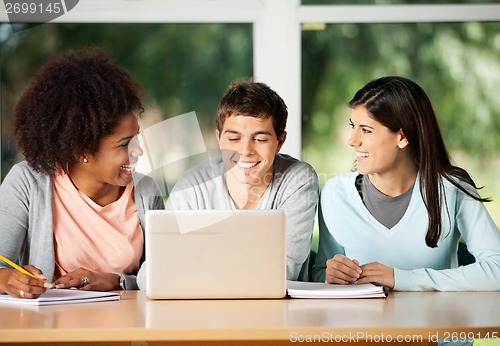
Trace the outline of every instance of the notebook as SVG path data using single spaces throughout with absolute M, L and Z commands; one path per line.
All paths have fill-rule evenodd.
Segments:
M 286 293 L 286 257 L 285 212 L 277 210 L 190 210 L 183 211 L 151 210 L 146 212 L 146 296 L 151 299 L 227 299 L 260 298 L 283 298 Z
M 106 301 L 115 300 L 120 300 L 120 296 L 118 293 L 112 292 L 89 291 L 72 289 L 50 289 L 37 298 L 33 299 L 19 298 L 14 297 L 4 294 L 0 294 L 0 304 L 4 303 L 28 305 L 36 305 L 40 306 L 44 305 L 63 304 L 85 303 Z
M 343 285 L 324 283 L 326 282 L 307 282 L 287 281 L 287 292 L 290 297 L 295 298 L 344 298 L 348 299 L 353 298 L 387 298 L 387 290 L 385 287 L 373 284 L 374 283 L 356 284 Z

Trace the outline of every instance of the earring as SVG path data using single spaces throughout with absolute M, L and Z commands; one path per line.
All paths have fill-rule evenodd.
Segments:
M 84 163 L 88 163 L 88 159 L 86 158 L 84 158 L 83 161 Z

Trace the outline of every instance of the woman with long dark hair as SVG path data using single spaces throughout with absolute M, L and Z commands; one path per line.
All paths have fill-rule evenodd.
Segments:
M 500 232 L 482 203 L 490 200 L 479 196 L 475 182 L 465 170 L 452 164 L 443 140 L 431 102 L 422 88 L 414 82 L 403 77 L 389 76 L 371 81 L 358 91 L 349 103 L 351 110 L 350 124 L 352 131 L 348 143 L 356 152 L 356 170 L 330 179 L 321 191 L 319 219 L 320 236 L 318 253 L 313 271 L 313 280 L 341 284 L 374 282 L 396 290 L 500 290 Z M 461 236 L 475 259 L 475 263 L 458 267 L 457 250 Z

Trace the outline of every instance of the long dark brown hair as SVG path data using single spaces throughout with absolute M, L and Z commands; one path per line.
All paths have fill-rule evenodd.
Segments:
M 406 78 L 395 76 L 389 76 L 373 80 L 368 83 L 355 94 L 348 104 L 352 108 L 359 106 L 365 107 L 374 119 L 394 132 L 402 130 L 409 142 L 409 153 L 419 171 L 420 192 L 423 198 L 428 214 L 429 223 L 426 236 L 426 244 L 430 247 L 436 247 L 442 233 L 441 208 L 446 201 L 444 196 L 443 177 L 470 197 L 482 202 L 492 201 L 488 198 L 482 198 L 460 185 L 459 180 L 466 182 L 477 190 L 478 188 L 468 173 L 462 168 L 452 165 L 449 154 L 444 143 L 432 105 L 424 90 L 416 83 Z

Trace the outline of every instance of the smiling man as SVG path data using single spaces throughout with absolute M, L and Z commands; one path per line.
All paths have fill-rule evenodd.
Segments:
M 167 202 L 167 208 L 172 210 L 201 209 L 277 209 L 284 210 L 286 214 L 287 252 L 287 280 L 308 280 L 307 268 L 318 196 L 318 180 L 316 172 L 309 164 L 278 152 L 286 139 L 287 108 L 281 97 L 264 83 L 240 81 L 231 84 L 219 104 L 216 121 L 216 136 L 222 153 L 221 158 L 206 162 L 186 172 L 178 181 L 172 191 Z

